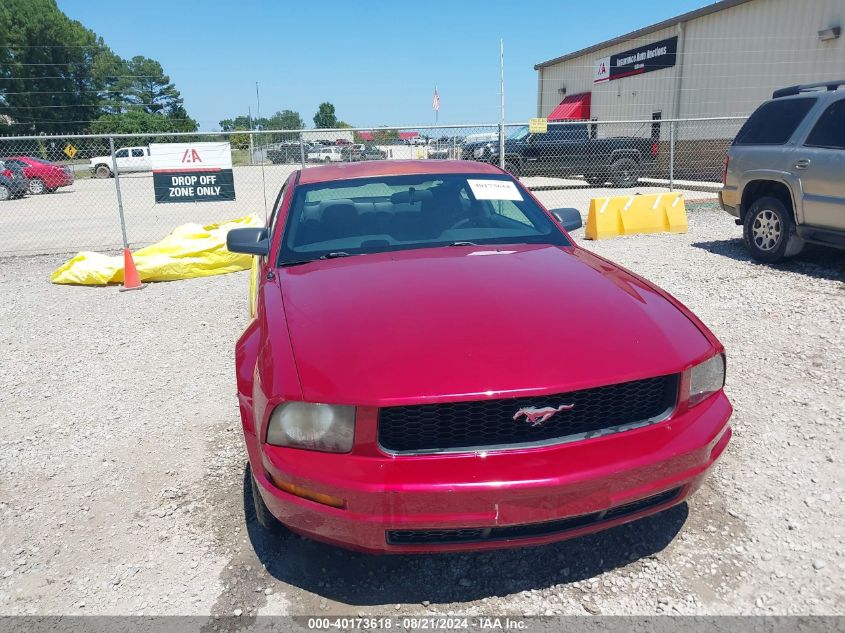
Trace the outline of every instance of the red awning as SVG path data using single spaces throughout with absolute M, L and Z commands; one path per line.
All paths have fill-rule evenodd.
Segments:
M 588 120 L 590 117 L 591 93 L 587 92 L 565 97 L 555 109 L 547 117 L 549 121 L 574 120 Z

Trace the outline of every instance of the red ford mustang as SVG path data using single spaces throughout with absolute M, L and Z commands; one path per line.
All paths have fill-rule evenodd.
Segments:
M 232 230 L 228 236 L 228 250 L 258 255 L 253 278 L 253 319 L 236 345 L 237 387 L 258 520 L 267 529 L 287 528 L 325 542 L 371 552 L 415 552 L 499 548 L 548 543 L 611 527 L 677 505 L 696 490 L 729 441 L 731 406 L 723 391 L 725 362 L 722 345 L 706 327 L 673 297 L 636 275 L 577 246 L 565 231 L 582 225 L 576 210 L 547 211 L 520 183 L 494 166 L 464 161 L 375 161 L 294 171 L 278 195 L 267 228 Z

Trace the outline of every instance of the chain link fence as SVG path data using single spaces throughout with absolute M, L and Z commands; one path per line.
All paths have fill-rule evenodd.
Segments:
M 549 123 L 545 133 L 531 133 L 527 125 L 504 125 L 504 155 L 500 153 L 500 125 L 414 126 L 375 129 L 301 130 L 147 135 L 0 137 L 0 256 L 117 249 L 123 246 L 120 217 L 122 203 L 128 243 L 134 248 L 160 240 L 180 223 L 209 224 L 250 214 L 267 215 L 282 184 L 292 171 L 320 165 L 377 160 L 475 160 L 500 165 L 518 177 L 548 208 L 575 207 L 585 214 L 592 197 L 672 190 L 688 191 L 687 199 L 714 197 L 721 185 L 721 173 L 726 149 L 745 118 Z M 177 160 L 187 142 L 229 142 L 232 168 L 231 200 L 158 203 L 150 145 L 171 144 Z

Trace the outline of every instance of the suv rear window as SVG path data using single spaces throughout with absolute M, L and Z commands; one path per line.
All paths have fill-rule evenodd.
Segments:
M 778 145 L 785 144 L 793 134 L 795 130 L 815 103 L 816 98 L 801 98 L 770 101 L 756 110 L 741 128 L 734 141 L 734 145 Z
M 845 100 L 840 100 L 830 105 L 819 118 L 806 140 L 805 145 L 816 147 L 838 149 L 845 149 Z

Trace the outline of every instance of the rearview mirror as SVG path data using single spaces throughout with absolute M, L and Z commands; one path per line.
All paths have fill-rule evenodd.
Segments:
M 246 228 L 231 229 L 227 234 L 226 247 L 230 252 L 247 254 L 261 256 L 265 256 L 269 254 L 270 246 L 268 228 L 258 228 L 250 227 Z
M 583 226 L 580 213 L 577 209 L 571 208 L 560 208 L 551 210 L 552 214 L 566 231 L 570 232 L 580 228 Z

